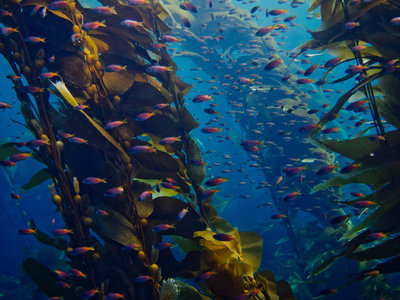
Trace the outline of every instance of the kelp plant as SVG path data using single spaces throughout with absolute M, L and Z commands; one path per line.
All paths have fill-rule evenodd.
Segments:
M 70 0 L 50 2 L 45 0 L 1 1 L 1 23 L 0 50 L 15 74 L 8 76 L 14 85 L 26 126 L 36 138 L 24 143 L 8 143 L 1 146 L 3 158 L 31 150 L 33 158 L 46 166 L 33 176 L 26 189 L 51 178 L 52 201 L 62 214 L 66 227 L 57 231 L 55 237 L 49 236 L 30 222 L 30 227 L 21 232 L 30 233 L 43 243 L 64 251 L 71 269 L 55 272 L 34 258 L 27 258 L 22 266 L 47 297 L 115 299 L 208 299 L 210 295 L 215 299 L 232 299 L 236 297 L 264 299 L 294 299 L 289 285 L 284 280 L 276 282 L 270 271 L 256 272 L 261 262 L 262 240 L 258 234 L 250 232 L 239 232 L 220 217 L 210 203 L 215 190 L 206 190 L 200 187 L 206 173 L 199 148 L 188 133 L 199 125 L 184 107 L 184 97 L 191 88 L 175 75 L 177 67 L 164 48 L 157 47 L 162 35 L 171 31 L 164 21 L 170 14 L 158 1 L 138 3 L 101 0 L 102 6 L 91 8 Z M 185 256 L 170 248 L 175 244 L 184 252 Z M 189 284 L 195 279 L 195 287 Z
M 343 1 L 330 0 L 326 1 L 312 1 L 310 11 L 320 7 L 321 11 L 322 23 L 320 30 L 310 32 L 313 38 L 308 44 L 312 49 L 328 49 L 334 51 L 338 57 L 327 73 L 344 62 L 351 62 L 356 72 L 350 72 L 345 76 L 330 83 L 342 82 L 357 76 L 355 86 L 339 98 L 335 106 L 319 122 L 311 135 L 319 145 L 353 160 L 351 164 L 341 170 L 341 174 L 325 183 L 315 186 L 314 191 L 329 187 L 357 183 L 370 185 L 372 190 L 370 195 L 342 203 L 357 208 L 369 209 L 370 213 L 362 222 L 345 233 L 343 249 L 336 250 L 334 254 L 313 272 L 316 274 L 326 269 L 334 261 L 340 257 L 362 261 L 368 261 L 375 266 L 366 268 L 353 277 L 357 280 L 400 271 L 400 239 L 398 235 L 400 228 L 398 217 L 400 213 L 399 162 L 399 147 L 400 143 L 399 126 L 400 117 L 398 95 L 400 78 L 399 65 L 400 49 L 399 28 L 395 19 L 400 15 L 400 6 L 394 1 L 381 0 L 371 1 Z M 346 140 L 316 140 L 316 134 L 331 118 L 334 114 L 338 114 L 349 100 L 353 102 L 346 106 L 346 110 L 353 110 L 358 105 L 370 109 L 374 126 L 361 131 L 355 138 Z M 377 130 L 375 134 L 364 136 L 370 129 Z M 387 127 L 398 128 L 386 133 Z M 389 259 L 382 263 L 381 259 Z M 381 116 L 387 121 L 382 121 Z

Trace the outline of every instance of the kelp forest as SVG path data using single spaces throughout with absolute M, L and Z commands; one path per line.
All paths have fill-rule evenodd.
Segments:
M 301 5 L 319 19 L 317 29 L 301 26 L 307 41 L 294 41 L 296 48 L 291 52 L 283 50 L 278 38 L 295 20 L 295 15 L 266 28 L 256 24 L 254 16 L 269 18 L 289 12 L 268 7 L 279 1 L 238 1 L 112 0 L 86 1 L 62 0 L 0 0 L 0 52 L 14 74 L 1 74 L 11 85 L 18 104 L 0 103 L 0 111 L 18 110 L 24 121 L 10 120 L 30 132 L 30 140 L 1 142 L 0 163 L 3 169 L 19 168 L 19 162 L 29 157 L 42 165 L 38 171 L 27 170 L 29 177 L 21 192 L 48 183 L 48 193 L 40 197 L 40 205 L 52 206 L 65 224 L 54 231 L 39 227 L 32 217 L 18 232 L 24 240 L 29 235 L 57 254 L 57 265 L 47 264 L 45 252 L 27 253 L 21 260 L 23 272 L 30 279 L 6 289 L 6 276 L 0 278 L 0 299 L 194 299 L 252 299 L 269 300 L 320 299 L 399 299 L 400 243 L 400 189 L 397 185 L 400 177 L 400 104 L 397 99 L 400 82 L 400 4 L 393 0 L 339 0 L 283 1 L 292 13 Z M 215 123 L 225 121 L 217 105 L 224 107 L 241 135 L 237 147 L 247 156 L 249 168 L 260 173 L 263 182 L 246 185 L 259 197 L 257 209 L 270 211 L 262 221 L 238 210 L 236 217 L 237 223 L 252 222 L 251 230 L 238 230 L 240 226 L 224 217 L 224 207 L 234 206 L 235 188 L 231 182 L 232 197 L 224 201 L 219 185 L 229 180 L 213 174 L 205 155 L 223 155 L 199 135 L 217 136 L 223 140 L 232 140 L 229 130 L 198 121 L 196 105 L 212 102 L 206 113 L 215 117 Z M 187 76 L 178 76 L 182 64 L 191 64 L 193 73 L 199 68 L 220 93 L 192 97 L 195 87 Z M 304 72 L 294 72 L 302 60 L 327 53 L 328 60 L 311 66 Z M 349 88 L 327 100 L 320 91 L 337 86 Z M 281 244 L 287 241 L 290 254 L 281 252 Z M 342 119 L 349 117 L 356 124 L 350 128 Z M 271 236 L 279 225 L 279 242 Z M 312 77 L 317 68 L 323 70 L 320 78 Z M 21 196 L 14 192 L 10 197 L 17 200 Z M 340 132 L 334 139 L 327 135 Z M 170 50 L 172 43 L 179 48 Z

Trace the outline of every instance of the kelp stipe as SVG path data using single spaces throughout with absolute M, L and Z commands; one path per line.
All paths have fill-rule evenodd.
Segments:
M 137 6 L 122 2 L 101 1 L 105 5 L 114 5 L 114 13 L 102 15 L 100 20 L 95 10 L 83 7 L 78 1 L 26 1 L 19 2 L 4 1 L 0 8 L 12 14 L 2 19 L 5 28 L 17 28 L 0 37 L 0 50 L 11 66 L 16 76 L 11 76 L 27 126 L 37 139 L 27 145 L 35 154 L 34 158 L 47 167 L 35 175 L 29 188 L 51 177 L 53 185 L 49 186 L 54 204 L 62 214 L 69 238 L 48 236 L 31 221 L 30 225 L 36 238 L 43 243 L 64 251 L 72 269 L 57 273 L 34 258 L 27 258 L 22 265 L 41 290 L 49 297 L 62 297 L 66 299 L 123 297 L 127 299 L 208 299 L 205 293 L 177 278 L 194 279 L 210 296 L 230 299 L 238 296 L 294 299 L 289 285 L 283 281 L 276 282 L 269 272 L 256 273 L 261 261 L 262 241 L 257 233 L 239 232 L 220 217 L 210 203 L 211 197 L 203 200 L 204 190 L 201 184 L 205 176 L 205 167 L 189 165 L 189 161 L 202 159 L 199 148 L 188 133 L 199 125 L 184 106 L 184 98 L 191 88 L 175 75 L 177 67 L 164 49 L 156 49 L 151 46 L 170 30 L 163 21 L 170 14 L 161 3 L 154 1 Z M 162 235 L 171 235 L 187 256 L 178 262 L 170 248 L 174 243 L 163 243 Z M 166 137 L 181 137 L 173 144 L 161 145 L 160 140 Z M 9 144 L 13 152 L 19 152 L 16 144 Z M 219 235 L 232 238 L 228 240 L 218 239 Z M 54 77 L 48 82 L 49 73 L 55 73 Z M 232 284 L 234 289 L 222 288 Z M 26 83 L 17 76 L 24 76 Z

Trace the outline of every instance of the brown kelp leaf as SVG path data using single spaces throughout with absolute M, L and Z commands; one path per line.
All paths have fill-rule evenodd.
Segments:
M 226 234 L 231 235 L 236 231 L 235 228 L 232 227 L 231 224 L 221 217 L 215 216 L 209 219 L 210 222 L 217 232 Z
M 261 237 L 258 233 L 254 232 L 239 232 L 240 236 L 242 253 L 243 258 L 245 262 L 249 263 L 252 267 L 254 273 L 260 267 L 262 258 L 263 248 L 263 241 Z
M 33 175 L 28 183 L 24 184 L 21 188 L 24 190 L 28 190 L 39 185 L 47 180 L 51 179 L 52 178 L 50 173 L 48 169 L 46 168 L 44 168 L 40 170 Z
M 195 120 L 190 112 L 184 107 L 181 111 L 181 118 L 182 126 L 189 132 L 194 129 L 198 127 L 199 127 L 199 123 Z
M 204 181 L 206 174 L 205 166 L 194 166 L 188 162 L 187 167 L 187 173 L 189 177 L 192 181 L 193 185 L 199 185 Z M 202 161 L 202 157 L 201 152 L 196 142 L 191 138 L 190 138 L 187 144 L 186 150 L 187 158 L 188 161 L 194 160 L 198 160 Z
M 0 160 L 8 159 L 8 158 L 14 154 L 15 154 L 22 152 L 20 151 L 16 148 L 16 145 L 19 143 L 12 142 L 8 142 L 0 145 Z
M 59 281 L 58 275 L 49 269 L 49 268 L 33 258 L 27 258 L 22 264 L 24 269 L 32 280 L 33 280 L 40 290 L 44 293 L 49 297 L 57 296 L 62 295 L 67 299 L 72 299 L 73 295 L 73 291 L 68 290 L 58 287 L 56 283 Z
M 93 216 L 93 230 L 100 236 L 105 239 L 118 243 L 122 245 L 135 244 L 141 244 L 136 231 L 132 224 L 123 216 L 114 210 L 110 208 L 103 209 L 108 212 L 108 216 L 103 216 L 95 214 Z
M 111 135 L 96 122 L 85 112 L 82 110 L 78 110 L 102 136 L 116 148 L 117 148 L 122 157 L 125 162 L 130 162 L 130 158 L 126 153 L 119 143 L 117 143 Z M 66 101 L 73 107 L 77 106 L 78 102 L 76 100 L 65 86 L 64 82 L 60 81 L 53 83 L 53 85 L 57 91 L 65 101 Z
M 123 70 L 119 72 L 105 72 L 102 78 L 103 81 L 109 95 L 121 95 L 123 94 L 130 89 L 133 83 L 134 83 L 135 73 L 129 72 L 131 71 L 125 71 Z
M 34 229 L 36 231 L 33 235 L 37 240 L 43 244 L 49 245 L 54 247 L 60 250 L 64 250 L 68 247 L 68 243 L 66 239 L 59 237 L 52 238 L 43 232 L 38 229 L 33 219 L 30 219 L 29 224 L 30 228 Z
M 177 245 L 186 253 L 188 253 L 194 251 L 200 251 L 201 249 L 201 248 L 195 240 L 187 238 L 185 238 L 181 236 L 172 236 L 172 237 Z
M 148 198 L 143 201 L 135 201 L 138 212 L 138 214 L 140 218 L 146 218 L 152 214 L 154 210 L 154 204 L 152 199 Z
M 91 82 L 92 78 L 92 74 L 89 69 L 88 65 L 82 58 L 74 54 L 62 56 L 56 60 L 57 65 L 57 69 L 58 69 L 61 76 L 66 83 L 74 87 L 81 88 L 88 86 Z
M 273 275 L 271 271 L 262 271 L 264 272 L 256 273 L 255 275 L 255 279 L 256 279 L 258 283 L 262 284 L 263 287 L 269 297 L 270 300 L 279 300 L 279 297 L 277 293 L 278 292 L 275 280 Z
M 291 287 L 287 281 L 283 280 L 280 280 L 276 283 L 277 287 L 277 294 L 279 295 L 279 299 L 286 299 L 290 300 L 291 299 L 295 299 L 293 295 L 293 293 Z

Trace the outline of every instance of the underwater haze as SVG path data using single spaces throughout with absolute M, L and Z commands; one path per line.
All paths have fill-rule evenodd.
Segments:
M 92 1 L 3 0 L 0 4 L 0 117 L 0 232 L 2 239 L 0 273 L 0 299 L 160 299 L 164 300 L 203 299 L 263 299 L 280 300 L 341 299 L 400 300 L 400 187 L 398 183 L 400 176 L 400 4 L 392 0 L 111 0 Z

